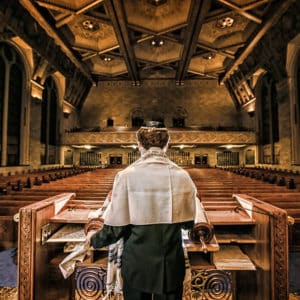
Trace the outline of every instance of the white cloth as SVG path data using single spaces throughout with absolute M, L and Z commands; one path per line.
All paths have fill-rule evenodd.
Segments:
M 105 224 L 113 226 L 122 226 L 130 224 L 137 225 L 177 223 L 180 222 L 190 221 L 195 219 L 195 205 L 197 190 L 192 180 L 187 172 L 168 159 L 160 148 L 150 148 L 141 158 L 116 175 L 113 186 L 111 203 L 106 213 Z
M 99 209 L 95 210 L 91 210 L 88 215 L 88 219 L 96 218 L 100 217 L 100 216 L 104 218 L 106 210 L 110 203 L 110 198 L 111 197 L 107 196 L 103 204 Z
M 76 262 L 82 262 L 89 253 L 90 248 L 89 243 L 84 242 L 86 243 L 79 243 L 73 248 L 71 253 L 63 259 L 63 261 L 59 264 L 59 268 L 62 274 L 65 279 L 69 277 L 75 270 Z M 110 203 L 110 201 L 109 196 L 107 196 L 103 204 L 103 205 L 100 209 L 93 211 L 90 212 L 88 218 L 96 218 L 101 216 L 104 217 L 105 213 L 106 210 Z
M 106 294 L 103 300 L 110 299 L 115 299 L 118 295 L 122 295 L 122 291 L 123 283 L 121 273 L 122 256 L 123 250 L 124 241 L 122 237 L 121 239 L 116 242 L 116 243 L 109 245 L 108 250 L 108 262 L 107 269 L 106 290 Z
M 90 248 L 88 244 L 84 243 L 79 243 L 79 244 L 75 246 L 72 252 L 67 256 L 64 259 L 59 265 L 59 268 L 62 274 L 65 279 L 69 277 L 74 271 L 75 270 L 76 262 L 82 262 L 86 256 Z

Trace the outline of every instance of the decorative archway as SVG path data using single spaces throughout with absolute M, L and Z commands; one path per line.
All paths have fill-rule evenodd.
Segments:
M 15 44 L 4 42 L 0 42 L 0 119 L 0 127 L 1 159 L 1 166 L 15 166 L 29 163 L 28 162 L 29 152 L 28 148 L 29 142 L 29 126 L 28 81 L 29 83 L 28 68 L 25 57 Z
M 59 143 L 58 138 L 58 92 L 56 84 L 52 77 L 48 77 L 45 82 L 44 86 L 42 103 L 42 107 L 41 128 L 41 143 L 42 147 L 41 152 L 41 164 L 53 164 L 58 163 L 58 147 Z

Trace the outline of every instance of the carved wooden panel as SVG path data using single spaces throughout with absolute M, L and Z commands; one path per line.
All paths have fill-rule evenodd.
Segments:
M 192 144 L 224 144 L 228 143 L 232 144 L 236 143 L 241 144 L 255 144 L 256 140 L 254 132 L 228 131 L 225 132 L 221 131 L 170 131 L 170 143 L 173 144 L 179 143 Z M 80 144 L 129 144 L 136 143 L 136 131 L 124 131 L 122 132 L 83 132 L 65 133 L 63 138 L 63 142 L 65 145 Z
M 188 300 L 196 300 L 201 299 L 212 300 L 216 300 L 220 299 L 225 300 L 233 300 L 232 285 L 232 272 L 223 271 L 212 269 L 203 270 L 199 269 L 200 270 L 193 270 L 192 275 L 191 282 L 189 282 L 184 286 L 183 299 Z
M 83 300 L 102 299 L 102 296 L 104 296 L 105 287 L 106 279 L 106 266 L 93 264 L 89 266 L 76 266 L 75 277 L 76 286 L 75 289 L 75 300 Z
M 34 247 L 32 231 L 32 211 L 23 209 L 20 213 L 19 228 L 19 242 L 18 246 L 19 252 L 19 257 L 21 258 L 18 263 L 19 267 L 18 272 L 19 272 L 18 283 L 18 298 L 20 299 L 29 300 L 34 299 L 32 281 L 34 269 L 33 262 L 33 247 Z
M 45 293 L 45 290 L 49 290 L 49 262 L 51 250 L 41 243 L 42 234 L 41 227 L 49 222 L 49 218 L 53 216 L 56 210 L 59 210 L 59 205 L 62 202 L 72 198 L 76 194 L 70 193 L 66 193 L 55 196 L 46 199 L 24 207 L 20 209 L 18 247 L 19 251 L 18 268 L 18 300 L 37 300 L 37 299 L 52 300 L 51 294 Z

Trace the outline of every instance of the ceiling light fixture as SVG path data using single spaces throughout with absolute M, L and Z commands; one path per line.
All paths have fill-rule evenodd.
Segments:
M 87 19 L 82 22 L 82 27 L 86 30 L 91 31 L 95 32 L 94 31 L 98 30 L 100 26 L 98 26 L 100 25 L 92 20 L 88 19 Z
M 106 62 L 110 62 L 114 59 L 112 57 L 108 56 L 102 56 L 102 60 Z
M 156 47 L 160 47 L 164 45 L 164 40 L 162 39 L 152 39 L 150 42 L 151 46 Z
M 222 29 L 232 27 L 233 23 L 234 23 L 234 19 L 229 17 L 225 17 L 227 18 L 218 19 L 217 22 L 217 27 L 222 28 Z
M 202 57 L 207 60 L 209 60 L 213 59 L 216 55 L 215 53 L 211 52 L 204 54 Z
M 167 0 L 148 0 L 148 4 L 149 3 L 153 5 L 158 6 L 163 4 L 167 2 Z

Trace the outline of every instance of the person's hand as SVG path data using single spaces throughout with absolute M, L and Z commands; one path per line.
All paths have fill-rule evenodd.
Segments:
M 102 217 L 98 217 L 96 218 L 90 219 L 88 223 L 86 223 L 84 227 L 84 231 L 86 235 L 91 231 L 97 231 L 102 229 L 104 224 L 104 219 Z

